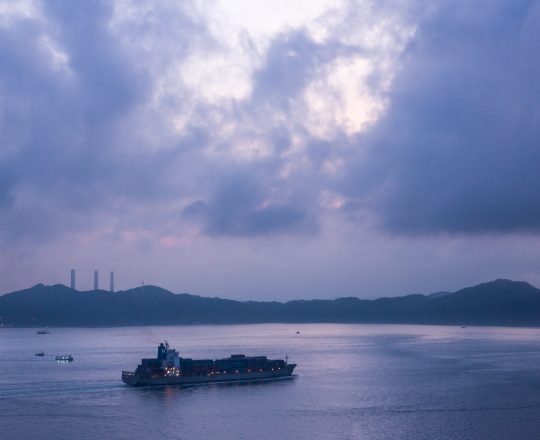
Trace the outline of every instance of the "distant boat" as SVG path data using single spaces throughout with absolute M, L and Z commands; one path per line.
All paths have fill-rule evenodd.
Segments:
M 45 355 L 44 351 L 40 351 L 40 352 L 35 353 L 35 356 L 42 357 L 46 356 Z
M 44 329 L 36 331 L 36 333 L 41 335 L 46 334 L 50 334 L 50 331 L 47 329 Z
M 300 331 L 296 331 L 296 334 L 300 334 Z
M 74 359 L 72 355 L 70 354 L 68 355 L 59 355 L 55 357 L 55 360 L 61 362 L 72 362 Z

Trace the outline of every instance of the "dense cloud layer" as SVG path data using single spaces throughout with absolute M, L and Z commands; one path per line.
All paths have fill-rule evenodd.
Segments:
M 127 3 L 94 2 L 83 7 L 65 2 L 46 2 L 6 14 L 1 55 L 2 123 L 4 150 L 0 163 L 3 170 L 0 200 L 5 207 L 2 217 L 3 242 L 48 240 L 60 233 L 79 233 L 106 228 L 121 232 L 126 226 L 121 215 L 129 216 L 131 227 L 150 229 L 159 237 L 159 219 L 173 228 L 188 219 L 200 222 L 200 232 L 212 235 L 252 236 L 279 233 L 312 233 L 317 230 L 320 194 L 328 183 L 323 167 L 339 159 L 339 127 L 328 140 L 312 134 L 319 121 L 306 122 L 313 97 L 324 101 L 329 95 L 320 84 L 306 98 L 306 90 L 330 72 L 361 55 L 364 62 L 378 58 L 372 46 L 368 55 L 365 40 L 349 41 L 339 35 L 353 15 L 331 12 L 327 22 L 337 24 L 328 38 L 317 41 L 305 27 L 277 33 L 260 51 L 248 35 L 240 38 L 240 52 L 210 30 L 195 3 L 177 7 L 159 2 L 144 8 Z M 218 85 L 226 80 L 228 63 L 204 84 L 205 72 L 229 54 L 246 72 L 247 93 Z M 153 222 L 136 213 L 143 202 L 153 211 Z M 334 115 L 319 111 L 319 119 L 331 127 Z M 189 215 L 195 202 L 200 216 Z M 376 74 L 378 66 L 369 67 L 370 74 Z M 356 79 L 348 73 L 353 86 Z
M 277 17 L 231 3 L 183 2 L 76 2 L 30 1 L 0 5 L 0 253 L 13 255 L 18 248 L 40 246 L 45 250 L 57 242 L 115 244 L 120 248 L 134 243 L 145 252 L 157 247 L 185 249 L 198 238 L 216 244 L 224 238 L 236 244 L 284 238 L 307 240 L 323 247 L 349 227 L 361 242 L 372 233 L 382 237 L 430 237 L 434 234 L 466 235 L 536 233 L 540 230 L 540 206 L 536 195 L 540 186 L 540 48 L 540 6 L 534 1 L 425 2 L 393 1 L 313 2 Z M 241 9 L 247 17 L 236 16 Z
M 157 62 L 145 68 L 140 58 L 144 53 L 132 53 L 111 30 L 113 10 L 110 2 L 91 2 L 82 6 L 68 2 L 48 2 L 31 16 L 16 16 L 1 28 L 0 67 L 0 88 L 3 105 L 0 119 L 3 142 L 0 165 L 6 172 L 2 174 L 1 199 L 5 206 L 2 217 L 2 239 L 9 242 L 30 239 L 37 242 L 54 238 L 58 233 L 90 231 L 115 222 L 121 211 L 130 212 L 130 205 L 144 203 L 163 197 L 175 197 L 179 192 L 168 183 L 171 160 L 181 156 L 185 147 L 177 140 L 177 151 L 155 154 L 150 141 L 159 138 L 158 115 L 147 109 L 156 85 L 151 68 L 159 67 Z M 175 26 L 189 25 L 189 20 L 176 9 Z M 185 136 L 191 141 L 196 134 Z
M 392 231 L 418 234 L 442 231 L 475 233 L 484 232 L 540 231 L 540 204 L 537 199 L 540 185 L 540 55 L 537 43 L 540 39 L 540 5 L 536 2 L 488 2 L 443 5 L 419 26 L 414 41 L 404 55 L 403 64 L 393 83 L 388 112 L 359 142 L 367 147 L 367 157 L 361 157 L 349 171 L 345 191 L 360 198 L 371 198 L 367 209 L 374 209 L 385 227 Z

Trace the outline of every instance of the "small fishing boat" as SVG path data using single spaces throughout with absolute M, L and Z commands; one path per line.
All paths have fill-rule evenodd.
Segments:
M 50 334 L 50 331 L 47 329 L 43 329 L 41 330 L 37 330 L 36 333 L 42 335 L 46 334 Z
M 46 356 L 45 355 L 44 351 L 40 351 L 40 352 L 35 353 L 35 356 L 42 357 Z
M 72 362 L 74 359 L 72 355 L 70 354 L 68 355 L 59 355 L 55 357 L 55 360 L 59 362 Z

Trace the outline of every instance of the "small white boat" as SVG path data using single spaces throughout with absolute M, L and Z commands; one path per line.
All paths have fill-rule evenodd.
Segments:
M 72 362 L 74 359 L 72 355 L 70 354 L 68 355 L 59 355 L 55 357 L 55 360 L 61 362 Z

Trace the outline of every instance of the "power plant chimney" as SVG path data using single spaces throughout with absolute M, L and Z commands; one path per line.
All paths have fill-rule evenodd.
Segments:
M 110 274 L 110 292 L 114 292 L 114 271 L 111 271 Z
M 71 277 L 70 284 L 71 289 L 75 289 L 76 288 L 75 281 L 75 269 L 71 269 L 70 273 Z
M 98 270 L 95 270 L 94 273 L 94 290 L 98 290 L 99 288 L 99 279 Z

